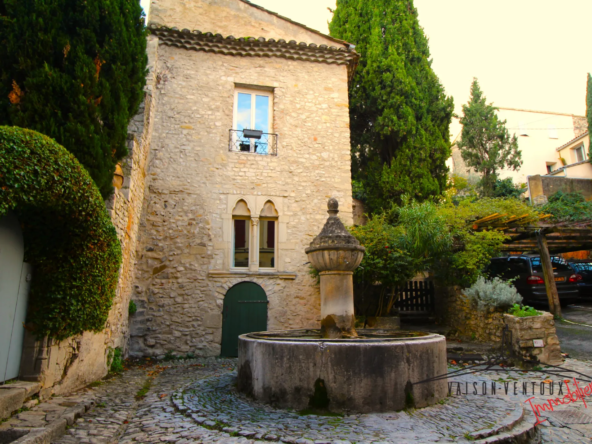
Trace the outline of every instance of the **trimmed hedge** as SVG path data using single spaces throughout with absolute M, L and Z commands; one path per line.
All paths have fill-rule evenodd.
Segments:
M 37 336 L 49 336 L 62 339 L 87 331 L 100 331 L 104 328 L 115 293 L 121 261 L 121 247 L 100 193 L 90 176 L 73 155 L 50 138 L 34 131 L 13 127 L 0 126 L 0 217 L 10 210 L 15 212 L 21 224 L 25 243 L 25 261 L 33 264 L 33 277 L 29 298 L 27 325 Z

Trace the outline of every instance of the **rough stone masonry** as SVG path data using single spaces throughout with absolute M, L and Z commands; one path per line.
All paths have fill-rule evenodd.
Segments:
M 318 326 L 320 311 L 319 289 L 311 275 L 304 250 L 323 225 L 326 199 L 333 196 L 343 203 L 341 217 L 346 225 L 352 223 L 348 94 L 348 75 L 356 58 L 347 45 L 238 0 L 225 0 L 214 5 L 202 0 L 181 4 L 166 0 L 153 2 L 152 18 L 168 28 L 154 29 L 152 38 L 159 41 L 155 72 L 158 95 L 136 260 L 134 298 L 140 309 L 132 321 L 130 350 L 134 356 L 161 356 L 168 353 L 219 356 L 222 331 L 222 310 L 225 293 L 239 282 L 255 282 L 263 288 L 268 300 L 268 330 Z M 273 118 L 271 132 L 278 135 L 278 156 L 229 151 L 229 132 L 233 127 L 235 91 L 239 87 L 272 92 Z M 240 201 L 245 202 L 254 227 L 266 204 L 271 203 L 277 213 L 278 244 L 274 269 L 259 270 L 257 264 L 238 271 L 231 266 L 233 210 Z M 251 37 L 258 27 L 266 38 L 227 39 L 229 22 L 218 20 L 222 13 L 243 18 L 233 22 L 232 35 Z M 189 23 L 207 34 L 172 29 Z M 314 44 L 287 42 L 293 38 L 306 39 Z

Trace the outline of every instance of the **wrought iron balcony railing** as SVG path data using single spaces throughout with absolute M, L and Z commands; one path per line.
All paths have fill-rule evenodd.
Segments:
M 229 151 L 234 152 L 241 152 L 265 155 L 272 155 L 277 156 L 278 134 L 266 133 L 256 130 L 235 130 L 231 129 L 229 132 Z

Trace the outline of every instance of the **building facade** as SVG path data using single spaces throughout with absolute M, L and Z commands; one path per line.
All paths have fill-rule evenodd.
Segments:
M 336 197 L 342 206 L 340 214 L 345 224 L 352 224 L 348 83 L 358 57 L 348 43 L 336 40 L 242 0 L 152 0 L 150 21 L 151 43 L 155 48 L 153 72 L 157 89 L 151 147 L 136 256 L 133 298 L 140 310 L 131 318 L 130 355 L 135 356 L 161 356 L 167 353 L 211 356 L 235 354 L 236 336 L 245 330 L 315 327 L 319 325 L 320 299 L 316 281 L 310 274 L 304 249 L 323 227 L 327 198 Z
M 588 157 L 590 145 L 590 140 L 588 130 L 582 134 L 556 149 L 558 158 L 557 167 L 549 170 L 548 174 L 555 176 L 561 176 L 582 179 L 592 179 L 592 166 Z
M 497 112 L 499 118 L 506 121 L 506 127 L 511 135 L 516 135 L 522 156 L 522 167 L 516 171 L 504 169 L 498 173 L 500 179 L 512 178 L 514 184 L 526 184 L 528 176 L 540 174 L 544 175 L 562 166 L 561 161 L 557 153 L 557 147 L 566 143 L 586 132 L 586 117 L 577 115 L 500 107 Z M 465 165 L 460 152 L 455 143 L 460 137 L 462 126 L 453 142 L 451 159 L 448 164 L 452 173 L 477 181 L 480 177 L 473 171 Z

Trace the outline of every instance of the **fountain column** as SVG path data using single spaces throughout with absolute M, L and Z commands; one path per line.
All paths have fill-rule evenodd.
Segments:
M 305 251 L 311 263 L 320 273 L 321 313 L 321 337 L 326 338 L 341 338 L 356 337 L 354 310 L 353 287 L 353 272 L 359 265 L 364 255 L 365 249 L 346 229 L 338 216 L 338 201 L 332 197 L 328 202 L 328 209 L 329 217 L 320 233 Z

